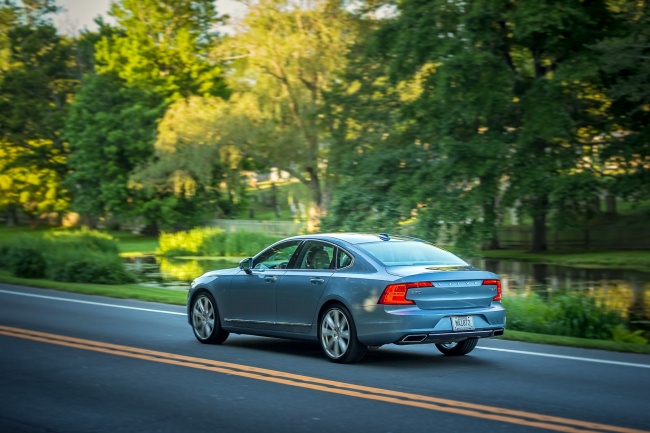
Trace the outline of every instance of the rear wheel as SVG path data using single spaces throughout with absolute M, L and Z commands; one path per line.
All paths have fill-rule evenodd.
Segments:
M 436 346 L 441 353 L 448 356 L 457 356 L 464 355 L 471 352 L 476 346 L 478 342 L 478 338 L 470 338 L 463 341 L 458 342 L 444 343 L 436 344 Z
M 195 336 L 201 343 L 212 344 L 222 344 L 230 334 L 221 328 L 219 316 L 215 300 L 209 292 L 203 292 L 194 298 L 190 311 L 192 328 Z
M 332 305 L 321 315 L 319 330 L 319 340 L 324 353 L 332 362 L 341 363 L 352 363 L 360 361 L 367 351 L 367 347 L 358 341 L 354 322 L 350 313 L 343 305 Z

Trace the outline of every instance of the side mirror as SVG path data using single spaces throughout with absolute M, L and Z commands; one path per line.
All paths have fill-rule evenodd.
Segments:
M 250 275 L 252 272 L 253 259 L 251 258 L 247 258 L 242 260 L 239 262 L 239 268 L 245 272 Z

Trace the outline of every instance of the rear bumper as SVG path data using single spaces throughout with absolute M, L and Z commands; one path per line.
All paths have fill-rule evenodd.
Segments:
M 421 334 L 410 334 L 406 335 L 397 341 L 395 344 L 402 345 L 417 344 L 440 343 L 456 342 L 465 340 L 471 338 L 486 338 L 500 336 L 504 334 L 504 328 L 498 328 L 494 329 L 480 330 L 471 331 L 449 332 L 441 332 Z

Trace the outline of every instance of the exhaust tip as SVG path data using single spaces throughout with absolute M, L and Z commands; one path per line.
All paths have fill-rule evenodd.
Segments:
M 402 337 L 401 343 L 419 343 L 423 341 L 427 338 L 427 334 L 415 334 L 413 335 L 409 335 L 403 338 Z
M 498 329 L 500 330 L 496 330 L 493 335 L 496 336 L 502 336 L 504 334 L 504 330 L 502 329 Z

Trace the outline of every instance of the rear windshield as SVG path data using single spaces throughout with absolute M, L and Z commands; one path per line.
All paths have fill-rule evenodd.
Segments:
M 426 243 L 414 241 L 381 241 L 377 242 L 358 244 L 357 246 L 372 255 L 385 266 L 467 266 L 468 264 L 458 257 L 451 253 Z

